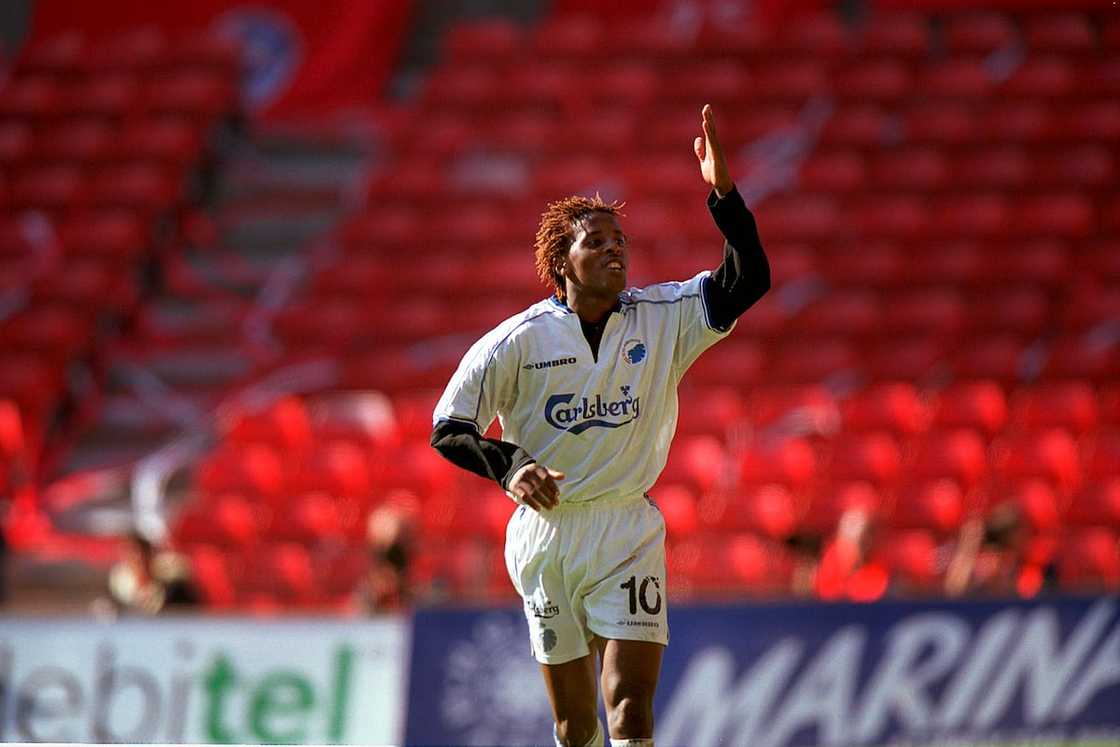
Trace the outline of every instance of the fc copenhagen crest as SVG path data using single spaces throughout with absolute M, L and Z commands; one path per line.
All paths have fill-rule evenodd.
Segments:
M 638 339 L 631 339 L 624 342 L 622 349 L 622 356 L 625 362 L 630 365 L 638 365 L 647 357 L 647 350 L 644 342 Z

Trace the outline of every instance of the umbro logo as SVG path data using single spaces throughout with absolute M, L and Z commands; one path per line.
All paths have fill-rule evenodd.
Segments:
M 577 363 L 577 358 L 573 356 L 546 361 L 525 364 L 523 367 L 524 370 L 538 370 L 573 364 Z

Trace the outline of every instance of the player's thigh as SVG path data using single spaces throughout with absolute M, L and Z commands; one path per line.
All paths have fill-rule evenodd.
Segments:
M 597 719 L 597 658 L 593 651 L 588 655 L 559 664 L 540 664 L 556 722 L 574 723 L 587 726 L 593 725 Z
M 651 704 L 657 687 L 663 654 L 665 647 L 659 643 L 648 641 L 608 639 L 603 646 L 601 679 L 604 702 L 608 710 L 615 708 L 625 700 L 629 700 L 643 707 Z

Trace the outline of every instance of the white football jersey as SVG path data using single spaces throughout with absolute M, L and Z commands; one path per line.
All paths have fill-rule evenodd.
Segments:
M 701 289 L 711 275 L 707 270 L 684 282 L 668 282 L 622 292 L 619 310 L 609 315 L 595 360 L 576 313 L 554 298 L 542 300 L 488 332 L 468 350 L 435 408 L 432 424 L 447 420 L 469 423 L 484 433 L 496 416 L 500 420 L 504 440 L 519 445 L 542 465 L 567 474 L 559 484 L 562 502 L 579 502 L 646 493 L 664 468 L 678 417 L 677 387 L 686 370 L 703 351 L 731 331 L 711 327 Z

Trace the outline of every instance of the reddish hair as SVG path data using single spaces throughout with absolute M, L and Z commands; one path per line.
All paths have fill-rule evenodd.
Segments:
M 566 300 L 565 284 L 560 272 L 571 245 L 575 238 L 575 229 L 579 222 L 597 212 L 619 216 L 624 203 L 613 201 L 607 204 L 597 193 L 594 198 L 573 196 L 548 204 L 546 211 L 542 214 L 535 242 L 535 266 L 541 282 L 553 288 L 556 296 L 562 301 Z

